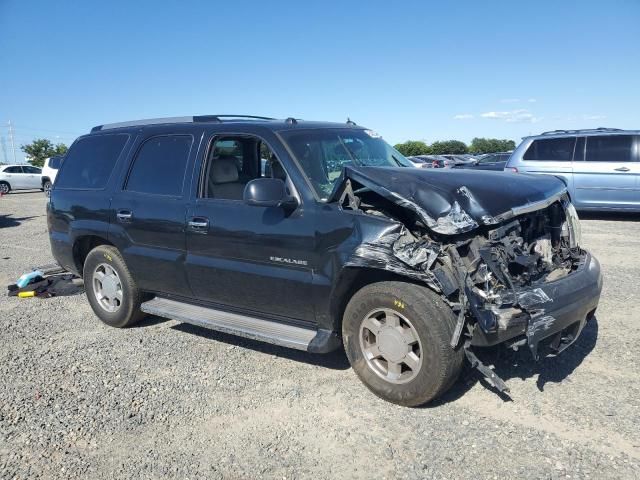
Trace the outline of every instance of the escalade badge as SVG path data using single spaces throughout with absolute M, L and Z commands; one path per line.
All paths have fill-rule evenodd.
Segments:
M 284 263 L 296 265 L 304 265 L 304 266 L 308 265 L 308 261 L 306 260 L 301 260 L 293 259 L 278 257 L 270 256 L 270 260 L 274 262 Z

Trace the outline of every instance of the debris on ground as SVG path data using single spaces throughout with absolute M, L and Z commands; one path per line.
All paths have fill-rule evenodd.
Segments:
M 83 280 L 70 273 L 62 273 L 66 270 L 56 265 L 48 265 L 34 269 L 30 272 L 23 274 L 15 284 L 11 284 L 7 286 L 8 296 L 16 296 L 20 298 L 29 298 L 33 297 L 48 298 L 55 296 L 66 296 L 79 294 L 84 292 Z

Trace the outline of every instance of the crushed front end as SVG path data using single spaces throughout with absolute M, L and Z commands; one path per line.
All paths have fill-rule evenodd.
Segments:
M 483 347 L 504 343 L 515 349 L 527 345 L 536 359 L 542 354 L 557 354 L 576 341 L 588 319 L 592 317 L 597 307 L 602 287 L 602 278 L 598 261 L 580 246 L 580 223 L 563 184 L 556 179 L 518 179 L 509 192 L 509 200 L 492 199 L 494 214 L 488 214 L 486 206 L 492 193 L 484 182 L 475 188 L 469 184 L 444 191 L 438 190 L 432 177 L 421 177 L 422 184 L 408 176 L 392 185 L 388 184 L 401 178 L 395 171 L 384 184 L 369 171 L 346 171 L 336 198 L 345 209 L 357 210 L 369 215 L 385 217 L 397 223 L 378 237 L 359 244 L 348 265 L 382 268 L 426 284 L 441 294 L 458 316 L 458 322 L 451 343 L 453 348 L 464 346 L 472 363 L 479 362 L 470 350 L 472 346 Z M 520 189 L 530 198 L 541 186 L 548 189 L 536 199 L 505 208 L 514 203 Z M 434 205 L 441 209 L 441 214 L 434 213 Z
M 457 278 L 464 276 L 464 293 L 458 297 L 475 321 L 466 324 L 471 346 L 488 346 L 506 342 L 516 349 L 527 344 L 536 360 L 544 345 L 544 353 L 556 354 L 568 347 L 577 339 L 588 319 L 592 317 L 597 307 L 602 287 L 602 278 L 598 261 L 588 252 L 580 248 L 579 225 L 575 209 L 564 195 L 546 208 L 523 213 L 493 229 L 455 246 L 459 259 L 448 272 Z

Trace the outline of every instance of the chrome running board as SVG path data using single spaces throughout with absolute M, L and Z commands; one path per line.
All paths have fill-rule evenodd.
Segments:
M 163 298 L 155 298 L 141 304 L 141 310 L 146 313 L 168 318 L 218 331 L 282 346 L 306 351 L 318 331 L 289 325 L 259 318 L 242 315 Z

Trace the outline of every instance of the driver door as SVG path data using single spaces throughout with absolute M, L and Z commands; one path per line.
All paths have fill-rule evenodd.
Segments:
M 262 175 L 288 176 L 273 153 L 269 162 L 278 162 L 276 167 L 264 168 L 260 152 L 262 140 L 252 135 L 226 135 L 211 138 L 201 166 L 201 177 L 195 200 L 189 207 L 187 214 L 187 244 L 186 273 L 195 299 L 229 308 L 267 316 L 283 317 L 312 324 L 315 320 L 311 291 L 313 262 L 310 256 L 314 251 L 315 225 L 313 212 L 307 212 L 300 203 L 292 213 L 278 207 L 249 206 L 243 202 L 242 193 L 247 182 Z

